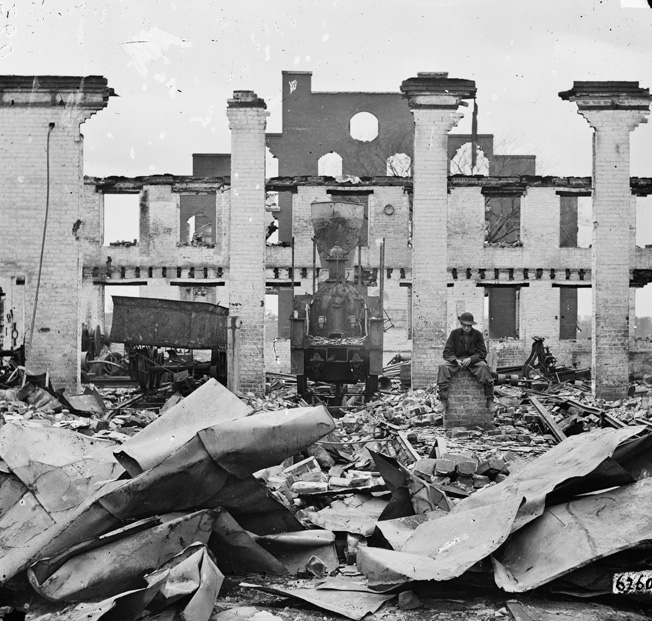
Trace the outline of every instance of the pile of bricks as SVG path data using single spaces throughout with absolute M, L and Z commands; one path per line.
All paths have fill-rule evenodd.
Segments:
M 319 460 L 313 456 L 295 463 L 285 463 L 279 466 L 267 469 L 257 474 L 258 478 L 264 482 L 269 489 L 283 496 L 288 503 L 299 506 L 303 504 L 298 498 L 325 492 L 335 492 L 347 490 L 369 491 L 373 489 L 384 488 L 384 482 L 378 472 L 347 469 L 340 465 L 335 465 L 332 459 L 328 460 L 323 457 Z M 331 465 L 326 473 L 323 468 L 330 463 Z
M 438 458 L 424 458 L 415 463 L 413 471 L 415 475 L 435 485 L 456 486 L 469 493 L 493 483 L 499 483 L 506 479 L 509 474 L 509 465 L 505 458 L 511 455 L 501 456 L 495 455 L 486 459 L 481 459 L 472 452 L 464 450 L 459 453 L 446 453 Z

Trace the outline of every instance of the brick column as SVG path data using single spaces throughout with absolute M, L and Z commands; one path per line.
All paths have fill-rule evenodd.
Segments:
M 592 374 L 593 390 L 596 397 L 612 400 L 623 398 L 627 393 L 629 370 L 630 272 L 630 132 L 647 119 L 650 105 L 649 89 L 639 88 L 638 82 L 575 82 L 572 90 L 560 93 L 560 97 L 577 103 L 579 112 L 594 129 L 593 142 L 593 204 L 592 273 L 593 316 L 592 335 Z
M 104 77 L 2 76 L 0 80 L 0 152 L 2 156 L 0 171 L 0 280 L 6 278 L 24 284 L 24 329 L 16 341 L 27 344 L 27 369 L 33 373 L 49 371 L 53 386 L 75 392 L 79 389 L 82 314 L 80 302 L 81 294 L 82 244 L 76 231 L 85 224 L 83 205 L 83 142 L 79 125 L 105 107 L 112 92 Z M 13 309 L 5 308 L 5 315 Z
M 238 355 L 236 361 L 238 368 L 228 370 L 236 380 L 232 388 L 245 392 L 252 392 L 258 396 L 263 396 L 265 385 L 264 352 L 265 271 L 265 226 L 264 222 L 265 190 L 265 132 L 267 112 L 265 102 L 252 91 L 235 91 L 233 99 L 229 99 L 227 112 L 232 136 L 231 151 L 231 202 L 229 228 L 229 306 L 231 315 L 239 317 L 242 323 L 236 332 Z
M 447 251 L 448 157 L 447 153 L 448 133 L 464 115 L 457 112 L 461 100 L 475 95 L 476 90 L 474 81 L 447 78 L 447 73 L 419 73 L 417 77 L 404 81 L 400 87 L 414 116 L 414 155 L 412 166 L 414 187 L 413 202 L 412 261 L 412 387 L 417 388 L 433 384 L 436 378 L 436 371 L 447 335 Z

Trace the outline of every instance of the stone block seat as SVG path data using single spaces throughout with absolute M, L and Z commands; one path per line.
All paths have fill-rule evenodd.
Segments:
M 467 369 L 461 369 L 452 376 L 449 391 L 449 402 L 448 409 L 444 417 L 444 425 L 446 429 L 461 427 L 469 429 L 477 427 L 484 429 L 494 429 L 493 414 L 486 406 L 483 387 Z

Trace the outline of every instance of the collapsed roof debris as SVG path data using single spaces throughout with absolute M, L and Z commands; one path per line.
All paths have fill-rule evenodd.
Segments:
M 418 607 L 424 597 L 443 597 L 451 589 L 493 588 L 493 617 L 507 615 L 507 594 L 534 590 L 589 595 L 612 593 L 614 575 L 646 576 L 652 440 L 648 380 L 632 386 L 629 398 L 613 404 L 591 398 L 583 382 L 552 384 L 542 391 L 520 386 L 499 386 L 494 431 L 443 429 L 433 389 L 402 391 L 397 377 L 372 403 L 353 396 L 341 407 L 309 406 L 296 396 L 295 387 L 276 374 L 267 398 L 233 394 L 211 378 L 183 397 L 167 385 L 158 391 L 167 402 L 158 412 L 137 408 L 145 403 L 128 390 L 88 391 L 96 407 L 77 415 L 44 399 L 40 407 L 20 400 L 32 393 L 8 388 L 0 393 L 0 409 L 4 422 L 0 430 L 0 592 L 18 608 L 29 602 L 34 619 L 133 619 L 182 611 L 187 619 L 207 620 L 224 605 L 223 584 L 235 575 L 245 579 L 237 588 L 243 599 L 257 593 L 299 600 L 354 620 L 385 606 Z M 623 581 L 621 592 L 637 592 Z

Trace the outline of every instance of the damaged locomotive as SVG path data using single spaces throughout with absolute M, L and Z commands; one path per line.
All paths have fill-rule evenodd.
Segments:
M 311 393 L 308 388 L 308 380 L 331 384 L 334 398 L 339 400 L 346 391 L 346 386 L 364 382 L 364 393 L 367 400 L 378 390 L 378 378 L 382 371 L 383 343 L 383 264 L 384 244 L 380 244 L 380 268 L 378 272 L 378 295 L 368 295 L 369 282 L 363 282 L 360 250 L 358 250 L 357 280 L 353 281 L 347 278 L 347 273 L 353 272 L 355 249 L 361 246 L 360 232 L 365 220 L 364 206 L 357 201 L 317 201 L 311 204 L 311 215 L 313 230 L 313 294 L 297 295 L 293 297 L 293 314 L 291 318 L 291 373 L 297 376 L 297 392 L 305 398 L 310 399 Z M 322 269 L 328 269 L 328 277 L 317 285 L 316 256 L 318 252 Z

